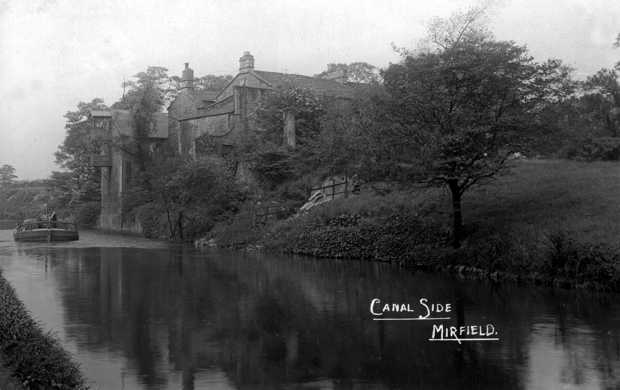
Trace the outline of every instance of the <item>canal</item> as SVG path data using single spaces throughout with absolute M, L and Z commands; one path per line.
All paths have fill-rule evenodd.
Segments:
M 120 236 L 84 232 L 79 242 L 60 244 L 15 244 L 8 229 L 0 232 L 0 267 L 34 317 L 57 337 L 79 363 L 92 389 L 495 389 L 620 389 L 620 307 L 619 296 L 459 280 L 450 276 L 415 273 L 386 264 L 322 260 L 222 251 L 200 251 L 189 247 Z M 444 325 L 471 324 L 493 324 L 499 340 L 451 342 L 429 342 L 434 321 L 375 321 L 370 311 L 370 304 L 376 297 L 382 302 L 411 303 L 417 311 L 420 298 L 453 306 Z M 404 313 L 384 313 L 396 318 Z

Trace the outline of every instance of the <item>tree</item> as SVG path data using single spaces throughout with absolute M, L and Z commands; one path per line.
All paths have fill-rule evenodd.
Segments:
M 219 91 L 225 88 L 232 79 L 234 77 L 230 75 L 225 75 L 221 76 L 208 74 L 204 76 L 197 78 L 195 82 L 195 87 L 200 90 L 210 90 Z
M 436 21 L 431 25 L 430 36 L 431 48 L 414 52 L 404 52 L 402 63 L 391 65 L 383 74 L 389 101 L 385 106 L 390 118 L 383 136 L 396 142 L 392 145 L 391 164 L 407 171 L 407 179 L 415 178 L 429 184 L 447 187 L 452 197 L 453 231 L 453 246 L 459 247 L 463 236 L 462 197 L 471 187 L 488 182 L 506 169 L 509 155 L 519 149 L 527 133 L 546 104 L 559 100 L 566 95 L 565 70 L 559 61 L 536 63 L 527 53 L 527 49 L 512 42 L 497 41 L 476 23 L 481 14 L 477 9 L 442 21 Z
M 148 177 L 151 189 L 146 195 L 136 186 L 128 196 L 138 197 L 140 201 L 149 200 L 141 206 L 142 223 L 151 230 L 149 234 L 155 237 L 158 233 L 157 226 L 164 224 L 167 228 L 169 238 L 182 240 L 194 238 L 209 231 L 216 222 L 236 212 L 238 205 L 242 198 L 242 194 L 237 187 L 233 177 L 229 173 L 217 160 L 203 158 L 199 160 L 160 156 L 155 158 L 145 173 Z M 149 219 L 154 226 L 149 228 Z
M 347 105 L 330 96 L 317 96 L 313 91 L 292 86 L 275 90 L 263 96 L 259 102 L 255 117 L 256 132 L 246 134 L 239 148 L 238 159 L 244 162 L 254 173 L 259 180 L 262 189 L 269 191 L 286 189 L 288 200 L 291 200 L 289 195 L 294 195 L 295 200 L 304 200 L 307 196 L 306 190 L 312 178 L 346 172 L 349 166 L 355 159 L 350 137 L 353 127 L 351 123 L 356 104 L 355 99 Z M 284 134 L 286 116 L 292 113 L 295 121 L 295 147 L 288 144 Z M 293 193 L 287 190 L 297 188 Z
M 340 72 L 344 75 L 347 82 L 371 84 L 372 83 L 381 83 L 382 81 L 380 70 L 376 67 L 365 62 L 354 62 L 349 64 L 337 63 L 331 63 L 327 65 L 327 70 L 315 75 L 315 77 L 326 78 L 331 74 L 338 72 Z
M 588 77 L 583 85 L 584 95 L 580 101 L 586 106 L 596 119 L 599 125 L 606 130 L 608 136 L 618 137 L 620 122 L 620 84 L 618 81 L 618 75 L 615 69 L 601 69 L 595 74 Z
M 315 95 L 309 90 L 301 88 L 290 87 L 276 90 L 265 95 L 260 100 L 256 111 L 255 120 L 257 131 L 246 134 L 239 148 L 239 159 L 247 163 L 257 176 L 265 189 L 273 189 L 277 186 L 286 182 L 302 176 L 308 171 L 316 167 L 316 160 L 314 156 L 317 138 L 320 132 L 320 119 L 324 112 L 325 106 L 323 100 Z M 285 113 L 293 113 L 295 121 L 295 147 L 289 147 L 284 137 Z
M 121 100 L 113 104 L 112 108 L 129 110 L 131 114 L 131 125 L 133 129 L 133 136 L 131 140 L 118 142 L 116 146 L 135 158 L 139 171 L 144 173 L 151 158 L 151 142 L 148 138 L 156 128 L 156 121 L 155 114 L 162 111 L 176 95 L 177 89 L 173 81 L 168 75 L 166 68 L 157 66 L 149 66 L 146 71 L 137 73 L 133 80 L 123 83 L 128 89 Z M 141 184 L 148 186 L 148 181 Z
M 5 164 L 0 167 L 0 189 L 7 189 L 13 184 L 15 180 L 19 176 L 15 175 L 16 170 L 13 166 L 8 164 Z
M 172 78 L 168 76 L 168 69 L 160 66 L 149 66 L 145 71 L 137 73 L 133 76 L 133 80 L 123 82 L 123 90 L 125 91 L 121 100 L 113 104 L 111 108 L 130 110 L 148 94 L 149 102 L 152 106 L 153 112 L 161 111 L 163 107 L 167 107 L 177 94 L 180 80 L 179 78 Z
M 108 109 L 101 98 L 96 98 L 88 102 L 79 102 L 76 110 L 67 112 L 64 116 L 67 121 L 65 125 L 66 133 L 65 138 L 55 153 L 56 164 L 70 172 L 70 177 L 58 174 L 57 178 L 62 176 L 67 187 L 70 202 L 91 201 L 98 201 L 100 197 L 100 174 L 98 169 L 92 166 L 91 156 L 99 153 L 103 140 L 93 136 L 93 130 L 92 123 L 87 120 L 91 110 L 103 110 Z

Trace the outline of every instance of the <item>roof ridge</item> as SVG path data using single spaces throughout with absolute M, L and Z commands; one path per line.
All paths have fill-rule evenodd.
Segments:
M 326 79 L 314 76 L 305 75 L 296 73 L 287 73 L 270 71 L 258 70 L 252 70 L 255 72 L 269 73 L 281 75 L 287 76 L 286 75 L 303 77 L 315 79 L 330 81 L 334 81 L 332 80 Z

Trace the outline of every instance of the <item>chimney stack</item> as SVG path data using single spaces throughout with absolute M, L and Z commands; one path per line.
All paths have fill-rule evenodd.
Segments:
M 193 70 L 189 67 L 189 63 L 185 63 L 185 67 L 182 73 L 181 88 L 182 89 L 193 89 L 194 74 Z
M 254 58 L 250 53 L 249 51 L 245 51 L 243 55 L 239 60 L 239 72 L 242 73 L 246 73 L 253 70 L 254 68 Z

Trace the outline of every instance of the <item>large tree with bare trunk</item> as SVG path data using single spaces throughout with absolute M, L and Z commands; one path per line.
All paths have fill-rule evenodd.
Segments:
M 385 87 L 390 97 L 388 106 L 390 123 L 384 131 L 385 136 L 402 140 L 396 144 L 400 151 L 392 153 L 393 160 L 401 166 L 413 167 L 416 178 L 430 184 L 446 186 L 451 194 L 452 200 L 454 246 L 459 247 L 463 237 L 462 197 L 471 187 L 487 182 L 506 169 L 509 156 L 517 151 L 535 122 L 537 115 L 545 105 L 558 99 L 568 92 L 566 88 L 568 71 L 559 61 L 553 60 L 542 63 L 535 62 L 524 47 L 511 42 L 495 40 L 479 23 L 483 12 L 475 10 L 444 20 L 436 20 L 431 25 L 426 46 L 412 51 L 402 50 L 402 62 L 390 66 L 384 73 Z

